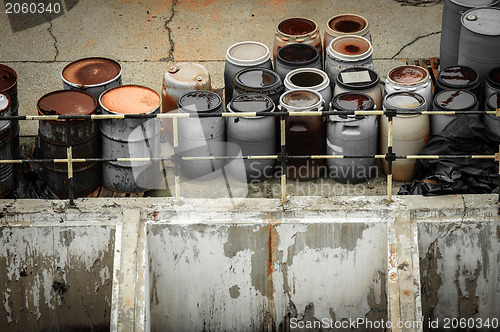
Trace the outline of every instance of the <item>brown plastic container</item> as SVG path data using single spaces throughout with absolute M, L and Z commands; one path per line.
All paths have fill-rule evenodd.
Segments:
M 277 27 L 275 33 L 275 37 L 273 45 L 273 57 L 275 60 L 278 50 L 282 47 L 289 44 L 300 43 L 308 44 L 317 48 L 320 53 L 322 52 L 322 44 L 318 25 L 312 20 L 305 18 L 290 18 L 281 22 Z

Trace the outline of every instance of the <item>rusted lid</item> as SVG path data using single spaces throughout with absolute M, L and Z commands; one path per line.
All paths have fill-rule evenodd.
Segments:
M 85 92 L 77 90 L 57 90 L 44 95 L 37 101 L 37 108 L 40 114 L 45 115 L 86 115 L 93 114 L 97 108 L 97 101 L 93 96 Z
M 231 102 L 230 105 L 231 110 L 235 112 L 267 112 L 271 111 L 274 107 L 274 103 L 270 97 L 260 94 L 244 94 L 236 96 Z
M 209 91 L 192 91 L 183 95 L 179 100 L 178 105 L 181 110 L 187 112 L 203 113 L 207 113 L 216 112 L 221 109 L 222 100 L 219 95 L 213 92 Z
M 0 112 L 4 111 L 6 109 L 10 106 L 10 99 L 8 95 L 3 93 L 0 93 Z
M 113 88 L 106 91 L 101 95 L 100 100 L 101 105 L 111 112 L 126 114 L 145 114 L 156 110 L 160 105 L 161 99 L 158 93 L 149 88 L 137 85 L 126 85 Z
M 331 45 L 334 51 L 341 54 L 349 56 L 359 55 L 363 54 L 367 52 L 372 48 L 369 41 L 361 37 L 357 36 L 343 36 L 338 38 L 334 39 Z
M 425 110 L 426 104 L 425 106 L 426 101 L 421 95 L 413 93 L 407 92 L 397 92 L 390 94 L 386 95 L 384 99 L 383 104 L 386 109 L 416 110 L 421 111 Z
M 329 25 L 332 30 L 337 32 L 344 33 L 354 34 L 364 29 L 367 25 L 367 21 L 363 17 L 356 15 L 348 14 L 340 15 L 333 18 L 329 21 Z
M 475 96 L 471 92 L 467 91 L 451 90 L 444 90 L 437 94 L 434 99 L 434 106 L 441 110 L 470 110 L 476 106 L 477 100 Z
M 12 86 L 16 84 L 17 80 L 17 75 L 15 71 L 11 68 L 7 66 L 3 65 L 0 65 L 0 91 L 5 91 L 12 87 Z
M 465 89 L 473 86 L 479 83 L 479 74 L 475 70 L 471 68 L 466 66 L 452 66 L 444 68 L 440 71 L 437 78 L 439 83 L 443 86 L 453 89 Z
M 395 68 L 394 68 L 389 72 L 388 77 L 392 81 L 397 84 L 404 85 L 414 85 L 419 84 L 424 82 L 428 79 L 429 75 L 428 71 L 422 67 L 416 66 L 400 66 Z
M 465 12 L 461 18 L 463 27 L 477 34 L 483 35 L 494 36 L 500 36 L 500 8 L 493 7 L 483 8 L 477 8 L 471 9 Z
M 182 62 L 176 64 L 170 68 L 167 72 L 165 76 L 169 76 L 169 80 L 175 81 L 181 83 L 201 83 L 210 81 L 210 76 L 208 70 L 203 66 L 201 64 L 189 62 Z
M 286 93 L 282 99 L 284 104 L 292 107 L 299 108 L 305 108 L 313 106 L 320 102 L 321 98 L 315 93 L 311 91 L 301 90 L 293 90 Z
M 77 60 L 69 64 L 63 69 L 62 74 L 63 79 L 73 84 L 81 85 L 85 86 L 105 83 L 114 79 L 121 73 L 121 68 L 120 64 L 113 60 L 105 58 L 95 57 L 97 58 L 86 58 Z
M 305 18 L 292 18 L 282 21 L 278 26 L 278 30 L 282 33 L 288 35 L 297 36 L 301 36 L 309 34 L 314 32 L 317 30 L 317 26 L 315 22 L 309 19 Z

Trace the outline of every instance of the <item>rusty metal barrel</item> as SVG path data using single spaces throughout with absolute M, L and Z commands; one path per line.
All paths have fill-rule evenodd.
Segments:
M 11 115 L 16 116 L 18 115 L 19 102 L 18 101 L 17 84 L 18 78 L 17 74 L 15 70 L 5 65 L 0 64 L 0 92 L 5 94 L 9 96 L 11 104 L 10 107 L 10 111 Z M 13 122 L 11 133 L 12 144 L 13 154 L 14 158 L 19 158 L 20 156 L 19 138 L 20 128 L 18 120 L 14 120 Z
M 12 159 L 13 153 L 11 136 L 12 132 L 12 122 L 5 120 L 0 120 L 0 159 L 4 160 L 8 160 Z M 0 198 L 9 194 L 14 189 L 14 183 L 13 164 L 0 164 Z M 3 116 L 11 115 L 11 101 L 8 95 L 0 92 L 0 118 Z
M 72 152 L 72 158 L 100 158 L 99 134 L 97 122 L 89 119 L 74 119 L 69 121 L 61 119 L 62 120 L 40 120 L 36 144 L 36 149 L 40 158 L 45 159 L 67 159 L 68 139 L 70 143 Z M 58 90 L 44 95 L 37 101 L 37 110 L 40 115 L 85 115 L 94 114 L 97 109 L 97 100 L 90 94 L 84 91 Z M 72 165 L 73 171 L 74 197 L 84 197 L 89 195 L 99 188 L 101 181 L 101 169 L 98 162 L 79 162 Z M 68 175 L 68 163 L 41 163 L 42 177 L 47 186 L 60 198 L 69 198 Z M 70 124 L 70 134 L 68 138 L 67 129 Z
M 122 69 L 119 63 L 111 59 L 99 57 L 91 57 L 89 58 L 83 58 L 72 62 L 63 68 L 61 75 L 64 89 L 81 90 L 88 92 L 98 100 L 101 94 L 105 91 L 113 87 L 120 86 L 122 83 L 121 79 Z
M 145 118 L 129 118 L 127 119 L 113 119 L 100 121 L 100 130 L 102 134 L 102 150 L 103 158 L 109 159 L 124 158 L 160 158 L 160 135 L 161 121 L 156 118 L 151 119 Z M 148 160 L 141 161 L 119 160 L 118 161 L 103 162 L 103 185 L 114 191 L 130 193 L 145 191 L 154 188 L 160 179 L 160 162 Z M 150 88 L 137 85 L 124 85 L 107 90 L 101 96 L 99 101 L 103 114 L 156 114 L 160 112 L 161 99 L 159 94 Z

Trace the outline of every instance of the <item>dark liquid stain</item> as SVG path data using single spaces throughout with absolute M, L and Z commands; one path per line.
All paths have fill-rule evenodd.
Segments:
M 52 93 L 50 93 L 44 96 L 39 100 L 37 105 L 39 109 L 43 114 L 48 115 L 86 115 L 91 114 L 96 110 L 97 104 L 95 98 L 85 93 L 75 90 L 63 90 Z
M 14 73 L 10 72 L 4 68 L 0 68 L 0 91 L 3 91 L 9 88 L 15 84 L 17 80 L 17 78 Z
M 200 113 L 201 112 L 206 112 L 212 110 L 220 105 L 221 101 L 216 94 L 199 91 L 194 91 L 183 96 L 179 101 L 179 105 L 182 107 L 187 107 L 187 110 Z
M 496 68 L 491 71 L 490 72 L 488 76 L 489 80 L 490 80 L 494 83 L 498 85 L 500 85 L 500 67 L 499 67 L 497 68 Z
M 403 66 L 391 71 L 390 77 L 394 82 L 406 84 L 416 83 L 422 80 L 426 75 L 424 72 L 424 69 L 420 70 L 416 68 Z
M 345 94 L 335 99 L 335 104 L 341 108 L 347 110 L 370 110 L 373 106 L 373 101 L 366 96 L 359 94 Z
M 316 86 L 322 83 L 323 83 L 324 80 L 322 76 L 316 73 L 310 72 L 299 72 L 301 73 L 294 74 L 290 79 L 291 82 L 295 85 L 301 87 L 311 87 Z
M 277 81 L 277 78 L 273 75 L 267 72 L 257 69 L 253 70 L 250 70 L 243 73 L 238 76 L 237 80 L 243 85 L 254 88 L 261 88 L 271 86 Z
M 343 49 L 345 52 L 342 53 L 358 54 L 360 52 L 360 48 L 358 46 L 354 45 L 346 45 Z
M 299 19 L 289 19 L 284 21 L 279 24 L 278 29 L 280 32 L 290 35 L 302 35 L 307 34 L 312 32 L 316 30 L 316 26 L 313 21 L 303 19 Z
M 265 111 L 270 109 L 272 105 L 272 100 L 268 99 L 263 96 L 253 95 L 240 95 L 234 99 L 231 103 L 231 109 L 235 112 L 254 112 Z
M 362 40 L 357 39 L 355 40 L 346 37 L 346 40 L 344 40 L 334 43 L 333 46 L 334 50 L 342 54 L 353 55 L 363 54 L 364 53 L 368 51 L 370 47 L 370 44 Z
M 350 33 L 357 32 L 363 29 L 365 27 L 361 23 L 356 21 L 350 20 L 341 20 L 337 22 L 331 22 L 333 23 L 333 27 L 331 26 L 333 30 L 334 30 L 345 33 Z
M 442 70 L 440 74 L 440 78 L 447 84 L 454 86 L 458 86 L 470 84 L 476 80 L 478 76 L 476 72 L 470 69 L 465 67 L 458 66 L 456 67 L 446 68 Z
M 455 110 L 460 109 L 466 109 L 472 107 L 474 103 L 474 99 L 473 95 L 465 91 L 457 91 L 449 90 L 441 93 L 436 97 L 436 101 L 438 105 L 444 109 L 451 109 Z
M 310 61 L 318 57 L 318 51 L 313 47 L 308 47 L 307 45 L 297 44 L 291 44 L 281 48 L 278 52 L 278 57 L 288 62 L 297 63 Z

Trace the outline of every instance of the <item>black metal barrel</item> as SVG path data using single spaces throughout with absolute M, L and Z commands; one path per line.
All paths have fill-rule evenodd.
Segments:
M 18 99 L 17 84 L 18 78 L 17 74 L 15 70 L 5 65 L 0 64 L 0 92 L 7 94 L 9 97 L 11 102 L 10 109 L 10 115 L 17 116 L 19 106 Z M 13 153 L 13 157 L 17 159 L 20 157 L 20 153 L 19 138 L 20 128 L 18 120 L 13 120 L 12 123 L 13 123 L 11 132 L 11 136 Z
M 5 120 L 0 120 L 0 159 L 5 160 L 11 160 L 13 155 L 12 146 L 12 141 L 10 137 L 12 133 L 12 122 Z M 0 197 L 4 197 L 10 193 L 14 187 L 14 183 L 13 164 L 2 164 L 0 166 Z M 0 92 L 0 117 L 11 115 L 11 101 L 8 95 Z
M 37 103 L 37 107 L 39 115 L 85 115 L 94 114 L 97 109 L 97 100 L 89 93 L 76 90 L 57 90 L 49 93 L 40 98 Z M 36 145 L 39 157 L 46 159 L 67 159 L 68 142 L 67 127 L 69 122 L 65 120 L 40 120 Z M 100 134 L 97 122 L 89 119 L 80 120 L 70 120 L 70 138 L 72 153 L 72 158 L 100 158 Z M 98 162 L 73 163 L 74 197 L 84 197 L 98 189 L 101 183 L 101 167 Z M 47 185 L 61 198 L 69 198 L 68 182 L 67 163 L 42 163 L 42 176 Z

